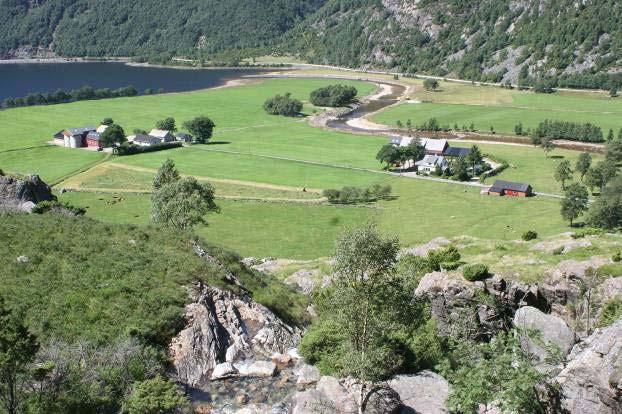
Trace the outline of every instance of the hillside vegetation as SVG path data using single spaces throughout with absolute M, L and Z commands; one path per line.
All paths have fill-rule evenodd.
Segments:
M 620 88 L 620 76 L 609 76 L 619 68 L 622 49 L 622 34 L 619 22 L 622 18 L 622 3 L 612 0 L 593 2 L 577 2 L 569 0 L 537 1 L 483 0 L 474 1 L 454 0 L 431 1 L 391 0 L 311 0 L 203 1 L 169 2 L 140 0 L 136 2 L 69 0 L 51 0 L 35 2 L 24 0 L 1 0 L 0 5 L 0 22 L 4 29 L 0 37 L 0 55 L 11 56 L 22 47 L 40 47 L 65 56 L 140 56 L 152 59 L 180 55 L 210 60 L 216 57 L 235 60 L 253 55 L 291 53 L 311 62 L 357 67 L 379 67 L 479 80 L 519 82 L 523 84 L 545 83 L 556 86 Z

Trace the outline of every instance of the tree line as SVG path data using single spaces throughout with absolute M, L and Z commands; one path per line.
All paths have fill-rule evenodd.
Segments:
M 540 123 L 532 133 L 532 140 L 535 146 L 541 144 L 543 138 L 556 139 L 563 139 L 575 141 L 599 143 L 604 142 L 602 129 L 590 123 L 581 123 L 566 121 L 549 120 L 547 119 Z
M 68 92 L 58 88 L 55 92 L 47 93 L 31 93 L 24 97 L 14 98 L 10 97 L 3 100 L 2 107 L 7 108 L 21 107 L 25 106 L 44 105 L 66 103 L 75 101 L 90 100 L 138 96 L 138 91 L 132 85 L 116 89 L 106 88 L 94 89 L 93 87 L 85 85 L 78 89 L 75 89 Z

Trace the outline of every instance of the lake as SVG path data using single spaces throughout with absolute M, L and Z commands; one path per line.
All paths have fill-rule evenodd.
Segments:
M 161 89 L 165 92 L 181 92 L 202 89 L 222 85 L 228 80 L 240 77 L 244 75 L 261 73 L 261 69 L 185 69 L 133 66 L 118 62 L 83 62 L 78 63 L 36 63 L 14 64 L 0 64 L 0 100 L 10 97 L 24 97 L 30 93 L 44 93 L 53 92 L 59 88 L 68 91 L 87 85 L 97 88 L 109 88 L 113 89 L 130 85 L 134 86 L 140 93 L 149 88 L 156 90 Z

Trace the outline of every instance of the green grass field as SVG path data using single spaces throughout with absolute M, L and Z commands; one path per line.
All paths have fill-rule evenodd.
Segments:
M 9 135 L 20 139 L 0 138 L 0 167 L 9 172 L 38 173 L 47 181 L 60 181 L 58 186 L 93 191 L 65 193 L 60 198 L 87 209 L 87 215 L 109 222 L 145 224 L 150 220 L 149 194 L 139 194 L 149 190 L 154 172 L 168 158 L 173 159 L 181 173 L 212 182 L 220 197 L 260 198 L 264 201 L 238 201 L 219 199 L 221 214 L 209 214 L 209 226 L 196 228 L 197 233 L 219 244 L 239 251 L 242 255 L 285 257 L 307 259 L 330 255 L 336 236 L 344 226 L 353 226 L 369 220 L 377 221 L 383 230 L 400 236 L 404 245 L 423 243 L 435 237 L 469 235 L 492 240 L 514 239 L 531 228 L 545 236 L 560 233 L 568 229 L 559 217 L 558 200 L 539 198 L 526 200 L 484 197 L 475 188 L 398 177 L 381 173 L 375 156 L 387 137 L 358 136 L 311 127 L 302 119 L 268 116 L 260 106 L 268 96 L 289 91 L 301 99 L 306 98 L 311 90 L 335 82 L 328 79 L 273 79 L 238 87 L 179 94 L 83 102 L 45 107 L 22 108 L 0 112 L 0 118 L 11 124 Z M 129 131 L 135 128 L 149 129 L 159 118 L 174 116 L 179 123 L 197 114 L 207 114 L 215 120 L 217 127 L 212 144 L 124 157 L 113 157 L 102 163 L 103 154 L 43 145 L 50 135 L 62 127 L 94 123 L 106 116 L 112 117 Z M 548 159 L 538 148 L 498 145 L 480 145 L 484 153 L 507 160 L 512 166 L 498 178 L 530 182 L 537 191 L 559 193 L 559 185 L 553 181 L 553 170 L 563 156 L 574 163 L 577 153 L 557 149 Z M 395 199 L 368 206 L 337 207 L 326 204 L 302 204 L 306 199 L 315 203 L 322 189 L 351 185 L 363 187 L 385 182 L 393 186 Z M 374 89 L 372 84 L 349 81 L 365 95 Z M 304 110 L 308 114 L 317 109 L 307 104 Z M 454 145 L 471 146 L 466 141 Z M 266 202 L 276 198 L 280 202 Z
M 544 198 L 520 199 L 486 197 L 479 194 L 479 189 L 403 178 L 395 177 L 387 182 L 393 186 L 397 199 L 366 207 L 338 207 L 326 205 L 307 205 L 276 203 L 238 202 L 218 200 L 222 213 L 208 215 L 209 227 L 198 226 L 196 232 L 211 241 L 238 251 L 245 256 L 273 256 L 300 259 L 310 259 L 329 255 L 333 249 L 335 237 L 344 226 L 349 227 L 371 220 L 378 222 L 383 231 L 399 235 L 404 245 L 422 243 L 439 236 L 450 237 L 464 235 L 496 240 L 515 239 L 527 230 L 536 229 L 542 236 L 559 234 L 568 228 L 559 216 L 559 202 Z M 77 205 L 88 206 L 87 215 L 111 222 L 146 224 L 149 220 L 149 196 L 137 194 L 106 194 L 71 192 L 62 195 L 61 200 Z
M 422 103 L 404 103 L 389 109 L 373 117 L 373 121 L 394 126 L 398 120 L 405 123 L 410 118 L 414 125 L 419 125 L 431 118 L 436 118 L 441 124 L 453 127 L 456 123 L 460 128 L 474 124 L 479 131 L 489 132 L 492 125 L 498 133 L 513 134 L 515 125 L 522 122 L 525 129 L 534 128 L 542 121 L 549 119 L 586 123 L 590 122 L 601 127 L 605 135 L 610 128 L 617 132 L 622 126 L 622 99 L 610 97 L 604 93 L 557 92 L 553 94 L 537 94 L 532 92 L 512 90 L 486 86 L 475 86 L 446 82 L 441 82 L 440 91 L 430 93 L 418 87 L 411 98 Z

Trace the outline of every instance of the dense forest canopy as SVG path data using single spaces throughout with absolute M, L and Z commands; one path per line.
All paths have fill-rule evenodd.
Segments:
M 612 0 L 576 2 L 572 0 L 530 1 L 502 0 L 420 0 L 192 0 L 181 2 L 146 0 L 127 2 L 116 0 L 0 0 L 0 54 L 8 58 L 29 47 L 42 48 L 63 56 L 143 56 L 174 55 L 210 59 L 217 54 L 242 57 L 270 53 L 288 53 L 297 55 L 311 62 L 357 67 L 377 67 L 478 80 L 532 84 L 544 79 L 553 81 L 553 86 L 609 87 L 613 78 L 619 87 L 620 79 L 616 77 L 622 66 L 622 3 Z

